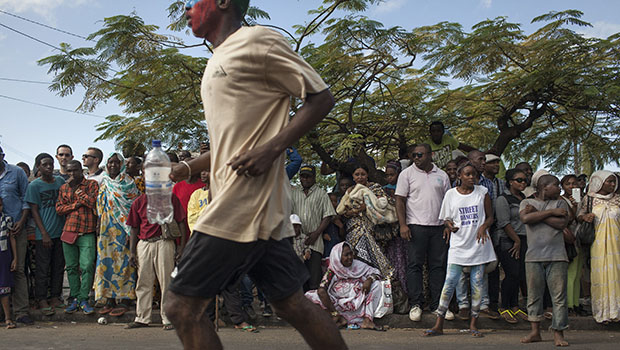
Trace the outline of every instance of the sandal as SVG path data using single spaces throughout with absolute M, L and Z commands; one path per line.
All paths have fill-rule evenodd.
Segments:
M 518 321 L 510 309 L 505 309 L 501 311 L 500 310 L 500 315 L 506 322 L 510 324 L 514 324 L 518 323 Z
M 109 313 L 110 316 L 117 317 L 123 316 L 128 310 L 126 307 L 119 307 L 111 310 Z
M 51 316 L 55 314 L 55 311 L 53 307 L 45 307 L 40 309 L 42 314 L 45 316 Z
M 427 330 L 425 330 L 422 334 L 423 337 L 430 337 L 443 335 L 442 331 L 441 333 L 437 331 L 430 329 Z
M 471 333 L 472 337 L 479 338 L 481 338 L 485 336 L 478 330 L 470 330 L 470 335 Z
M 102 309 L 98 312 L 100 315 L 104 315 L 110 313 L 113 309 L 113 307 L 111 305 L 107 304 L 105 305 L 104 305 Z
M 244 326 L 235 325 L 235 329 L 238 329 L 244 331 L 244 332 L 257 333 L 260 331 L 253 326 L 252 325 Z
M 352 323 L 347 325 L 347 329 L 352 330 L 359 330 L 361 327 L 357 324 Z
M 10 321 L 6 321 L 6 329 L 15 329 L 17 327 L 15 323 L 16 322 Z
M 519 309 L 515 312 L 513 312 L 513 315 L 517 316 L 523 320 L 524 321 L 528 321 L 528 317 L 527 313 L 520 309 Z
M 149 325 L 145 323 L 137 322 L 131 322 L 125 326 L 125 329 L 129 329 L 142 328 L 148 327 Z
M 164 324 L 163 326 L 163 330 L 168 331 L 173 330 L 175 329 L 173 325 L 171 324 Z

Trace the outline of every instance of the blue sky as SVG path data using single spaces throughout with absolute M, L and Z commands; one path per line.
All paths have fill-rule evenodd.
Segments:
M 102 121 L 100 117 L 112 114 L 123 114 L 121 109 L 114 100 L 98 106 L 91 117 L 11 100 L 6 97 L 28 101 L 74 111 L 81 102 L 82 90 L 68 97 L 60 97 L 49 91 L 45 84 L 17 82 L 5 79 L 15 79 L 48 82 L 53 78 L 47 74 L 47 68 L 36 65 L 39 59 L 57 53 L 54 49 L 0 26 L 0 142 L 10 163 L 23 161 L 31 165 L 39 152 L 55 153 L 56 146 L 63 143 L 71 145 L 77 158 L 90 146 L 97 146 L 107 154 L 114 149 L 113 141 L 93 141 L 99 135 L 95 126 Z M 506 15 L 510 21 L 524 24 L 524 31 L 529 32 L 536 27 L 529 24 L 532 18 L 552 10 L 579 9 L 585 13 L 583 19 L 593 24 L 594 28 L 578 29 L 586 35 L 604 37 L 620 31 L 620 1 L 598 0 L 583 1 L 563 0 L 536 1 L 528 0 L 446 0 L 442 1 L 402 0 L 388 0 L 369 9 L 365 15 L 389 26 L 399 26 L 409 29 L 442 21 L 460 22 L 466 29 L 482 20 Z M 163 33 L 168 22 L 166 9 L 172 0 L 0 0 L 0 10 L 70 32 L 85 36 L 99 29 L 103 18 L 135 11 L 146 23 L 159 25 Z M 290 29 L 292 25 L 309 20 L 307 11 L 319 5 L 323 1 L 315 0 L 252 0 L 251 4 L 267 11 L 271 16 L 271 21 L 264 22 Z M 13 28 L 56 46 L 61 42 L 67 42 L 76 48 L 92 44 L 82 39 L 45 28 L 0 12 L 0 24 Z M 189 43 L 199 43 L 197 39 L 183 32 L 175 34 Z M 195 55 L 207 55 L 202 49 L 194 49 L 183 53 Z

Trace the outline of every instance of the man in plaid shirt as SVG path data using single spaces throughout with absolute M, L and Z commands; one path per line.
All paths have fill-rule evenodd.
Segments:
M 66 216 L 61 238 L 63 246 L 67 275 L 70 287 L 70 296 L 72 300 L 69 306 L 65 309 L 65 313 L 72 313 L 80 309 L 86 314 L 91 314 L 95 311 L 88 303 L 88 295 L 93 283 L 96 253 L 96 238 L 95 234 L 97 227 L 96 203 L 99 187 L 97 181 L 85 179 L 83 175 L 82 166 L 78 160 L 72 160 L 67 166 L 67 172 L 69 176 L 66 183 L 60 187 L 56 210 L 58 214 Z

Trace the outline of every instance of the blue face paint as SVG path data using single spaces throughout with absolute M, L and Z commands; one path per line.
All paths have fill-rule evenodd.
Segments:
M 187 0 L 185 6 L 186 10 L 190 10 L 194 5 L 200 1 L 201 0 Z

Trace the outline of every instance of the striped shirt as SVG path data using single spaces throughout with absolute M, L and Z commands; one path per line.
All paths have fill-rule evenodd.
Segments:
M 306 236 L 314 231 L 319 227 L 322 220 L 327 217 L 337 215 L 326 192 L 315 184 L 311 187 L 306 195 L 301 187 L 293 187 L 291 192 L 292 206 L 292 213 L 296 214 L 300 217 L 302 224 L 302 235 Z M 324 245 L 322 235 L 317 238 L 314 244 L 310 245 L 309 248 L 321 254 L 324 252 Z

